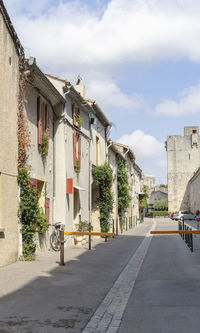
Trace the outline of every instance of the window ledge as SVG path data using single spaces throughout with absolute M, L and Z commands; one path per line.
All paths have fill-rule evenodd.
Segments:
M 1 233 L 5 232 L 5 228 L 0 227 L 0 233 Z

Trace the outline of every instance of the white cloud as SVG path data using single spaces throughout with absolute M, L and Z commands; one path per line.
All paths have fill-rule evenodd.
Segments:
M 16 0 L 5 0 L 9 8 L 17 8 L 18 16 L 14 16 L 17 30 L 22 37 L 23 43 L 26 47 L 32 50 L 33 55 L 40 58 L 43 63 L 47 62 L 52 63 L 56 61 L 67 69 L 79 63 L 92 67 L 117 64 L 123 65 L 123 62 L 131 61 L 187 57 L 192 60 L 200 61 L 200 45 L 199 41 L 200 27 L 200 5 L 194 0 L 161 1 L 157 0 L 111 0 L 105 9 L 102 16 L 79 1 L 65 2 L 60 1 L 54 2 L 54 6 L 50 5 L 52 1 L 48 0 L 35 2 Z M 29 14 L 38 14 L 36 17 Z
M 193 114 L 198 113 L 200 112 L 200 83 L 199 85 L 190 87 L 185 89 L 178 95 L 177 100 L 165 100 L 161 103 L 157 105 L 155 109 L 155 113 L 159 114 L 163 114 L 176 117 Z
M 159 183 L 166 182 L 166 178 L 163 174 L 166 174 L 166 153 L 164 143 L 159 141 L 153 136 L 145 133 L 141 130 L 137 130 L 129 134 L 125 134 L 120 137 L 117 142 L 124 144 L 130 147 L 134 152 L 136 157 L 136 161 L 143 171 L 143 173 L 152 173 L 157 177 L 162 174 L 162 177 L 163 181 L 157 179 Z
M 145 158 L 159 156 L 165 151 L 164 148 L 164 143 L 157 140 L 154 136 L 146 134 L 141 130 L 138 130 L 134 131 L 130 134 L 125 134 L 118 139 L 117 141 L 123 144 L 125 144 L 129 146 L 134 152 L 138 158 Z
M 107 77 L 103 78 L 101 74 L 101 78 L 98 77 L 89 79 L 87 86 L 86 93 L 88 97 L 91 97 L 96 100 L 99 105 L 106 111 L 113 110 L 133 110 L 141 108 L 145 103 L 143 96 L 136 94 L 127 94 L 123 93 L 117 85 L 111 78 Z

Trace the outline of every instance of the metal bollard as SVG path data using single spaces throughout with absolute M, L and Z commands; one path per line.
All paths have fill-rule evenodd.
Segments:
M 91 235 L 89 235 L 88 238 L 88 249 L 91 250 Z M 91 223 L 89 223 L 89 229 L 88 227 L 89 231 L 90 233 L 92 228 L 91 227 Z
M 127 225 L 127 217 L 125 218 L 126 220 L 125 219 L 126 222 L 126 232 L 128 230 Z
M 64 230 L 62 229 L 60 229 L 60 265 L 65 265 L 64 262 Z
M 193 234 L 191 234 L 191 252 L 193 252 Z M 192 230 L 192 229 L 191 228 L 191 230 Z
M 184 217 L 182 219 L 182 230 L 185 230 Z M 182 236 L 182 237 L 184 241 L 184 233 Z
M 118 219 L 116 219 L 116 236 L 118 236 Z
M 112 231 L 114 234 L 115 230 L 114 223 L 114 218 L 112 221 Z M 113 237 L 114 239 L 114 236 Z

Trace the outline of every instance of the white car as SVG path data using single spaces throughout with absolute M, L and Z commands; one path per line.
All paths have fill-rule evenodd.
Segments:
M 191 212 L 187 211 L 178 211 L 180 212 L 175 212 L 174 215 L 174 219 L 177 220 L 182 219 L 180 218 L 184 217 L 184 220 L 193 220 L 195 219 L 195 215 Z

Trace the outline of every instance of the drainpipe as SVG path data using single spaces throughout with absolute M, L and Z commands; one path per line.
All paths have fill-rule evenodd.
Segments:
M 126 152 L 122 155 L 124 155 L 124 158 L 127 153 L 128 153 L 130 149 L 128 148 Z

